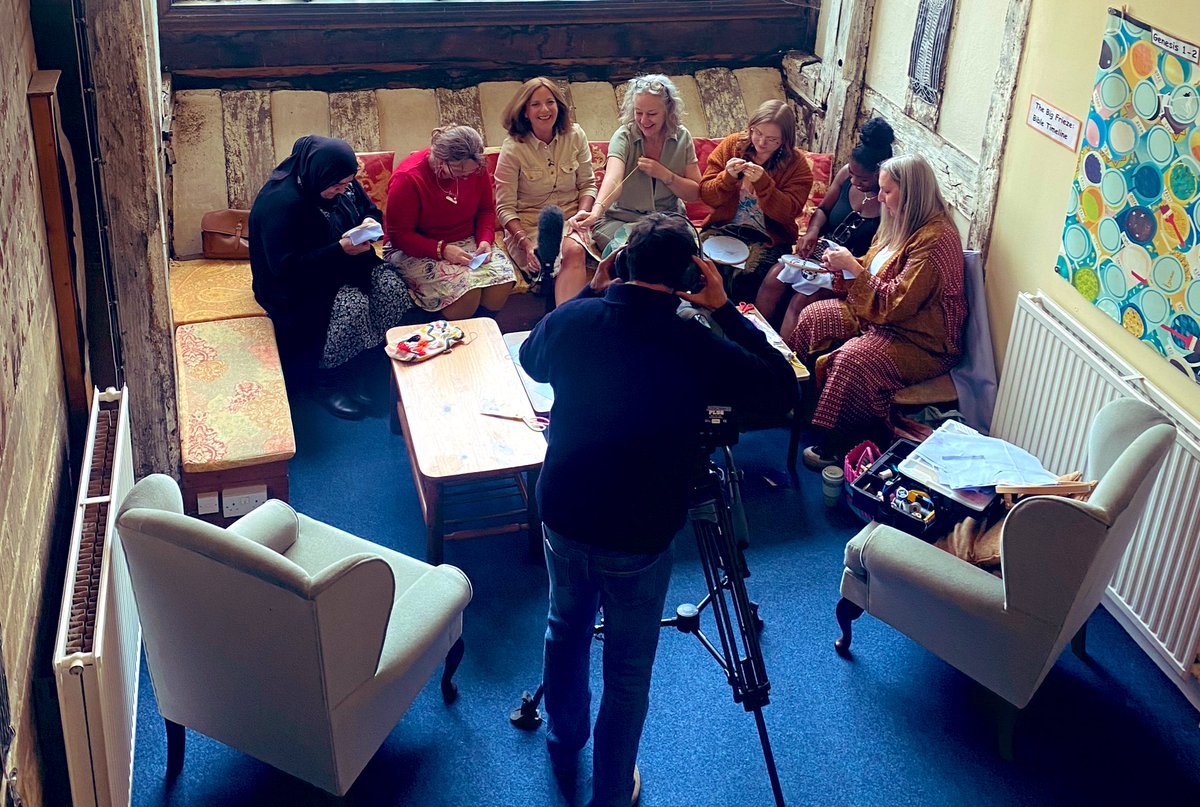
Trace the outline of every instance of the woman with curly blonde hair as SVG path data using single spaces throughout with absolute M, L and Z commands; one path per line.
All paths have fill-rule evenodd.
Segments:
M 633 223 L 654 212 L 684 213 L 684 203 L 698 200 L 701 177 L 692 137 L 682 123 L 683 103 L 678 90 L 666 75 L 650 74 L 629 81 L 622 107 L 621 125 L 610 140 L 604 178 L 594 208 L 589 212 L 579 212 L 571 221 L 572 226 L 590 234 L 598 250 L 607 255 L 623 244 Z

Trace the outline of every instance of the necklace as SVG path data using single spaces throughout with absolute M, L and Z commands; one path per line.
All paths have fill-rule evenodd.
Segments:
M 440 179 L 435 172 L 435 181 L 440 189 L 444 194 L 444 198 L 452 204 L 457 205 L 458 203 L 458 190 L 459 192 L 458 178 L 454 178 L 453 194 L 450 188 L 442 186 Z
M 874 193 L 868 194 L 864 193 L 857 206 L 854 208 L 856 212 L 861 211 L 863 207 L 864 207 L 872 201 L 876 199 L 878 195 L 878 190 Z

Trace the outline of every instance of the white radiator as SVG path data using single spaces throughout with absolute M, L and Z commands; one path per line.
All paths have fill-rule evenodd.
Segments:
M 1088 426 L 1103 404 L 1119 397 L 1135 397 L 1151 403 L 1176 424 L 1179 435 L 1163 466 L 1135 535 L 1106 593 L 1105 606 L 1164 671 L 1173 678 L 1196 708 L 1200 708 L 1200 515 L 1200 423 L 1179 408 L 1053 300 L 1042 294 L 1018 296 L 993 423 L 992 433 L 1034 453 L 1049 470 L 1060 473 L 1084 468 Z
M 82 464 L 63 598 L 53 659 L 74 807 L 126 807 L 130 804 L 141 634 L 125 560 L 114 526 L 119 506 L 134 481 L 125 391 L 110 390 L 104 393 L 95 392 Z

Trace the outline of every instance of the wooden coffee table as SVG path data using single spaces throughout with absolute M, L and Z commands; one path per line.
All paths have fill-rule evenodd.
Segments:
M 530 417 L 535 415 L 496 323 L 492 319 L 478 318 L 453 322 L 468 335 L 465 342 L 442 354 L 418 363 L 392 362 L 397 420 L 404 437 L 427 530 L 427 560 L 435 565 L 443 560 L 443 541 L 528 530 L 531 544 L 540 543 L 540 524 L 533 490 L 546 452 L 546 438 L 520 420 L 507 420 L 480 414 L 484 406 Z M 488 503 L 511 501 L 515 495 L 523 499 L 523 507 L 493 512 L 480 510 Z M 420 326 L 402 326 L 388 330 L 387 344 L 393 344 Z M 460 506 L 474 512 L 460 517 Z

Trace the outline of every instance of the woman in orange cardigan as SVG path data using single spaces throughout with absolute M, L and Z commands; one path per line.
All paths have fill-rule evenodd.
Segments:
M 796 222 L 807 200 L 812 184 L 811 168 L 803 152 L 795 146 L 796 118 L 792 109 L 783 101 L 771 100 L 761 105 L 749 119 L 747 130 L 726 137 L 710 155 L 700 185 L 700 198 L 714 209 L 703 223 L 702 241 L 713 235 L 733 235 L 750 246 L 750 255 L 743 266 L 724 267 L 729 295 L 736 301 L 753 301 L 758 287 L 766 273 L 797 239 L 798 229 Z

